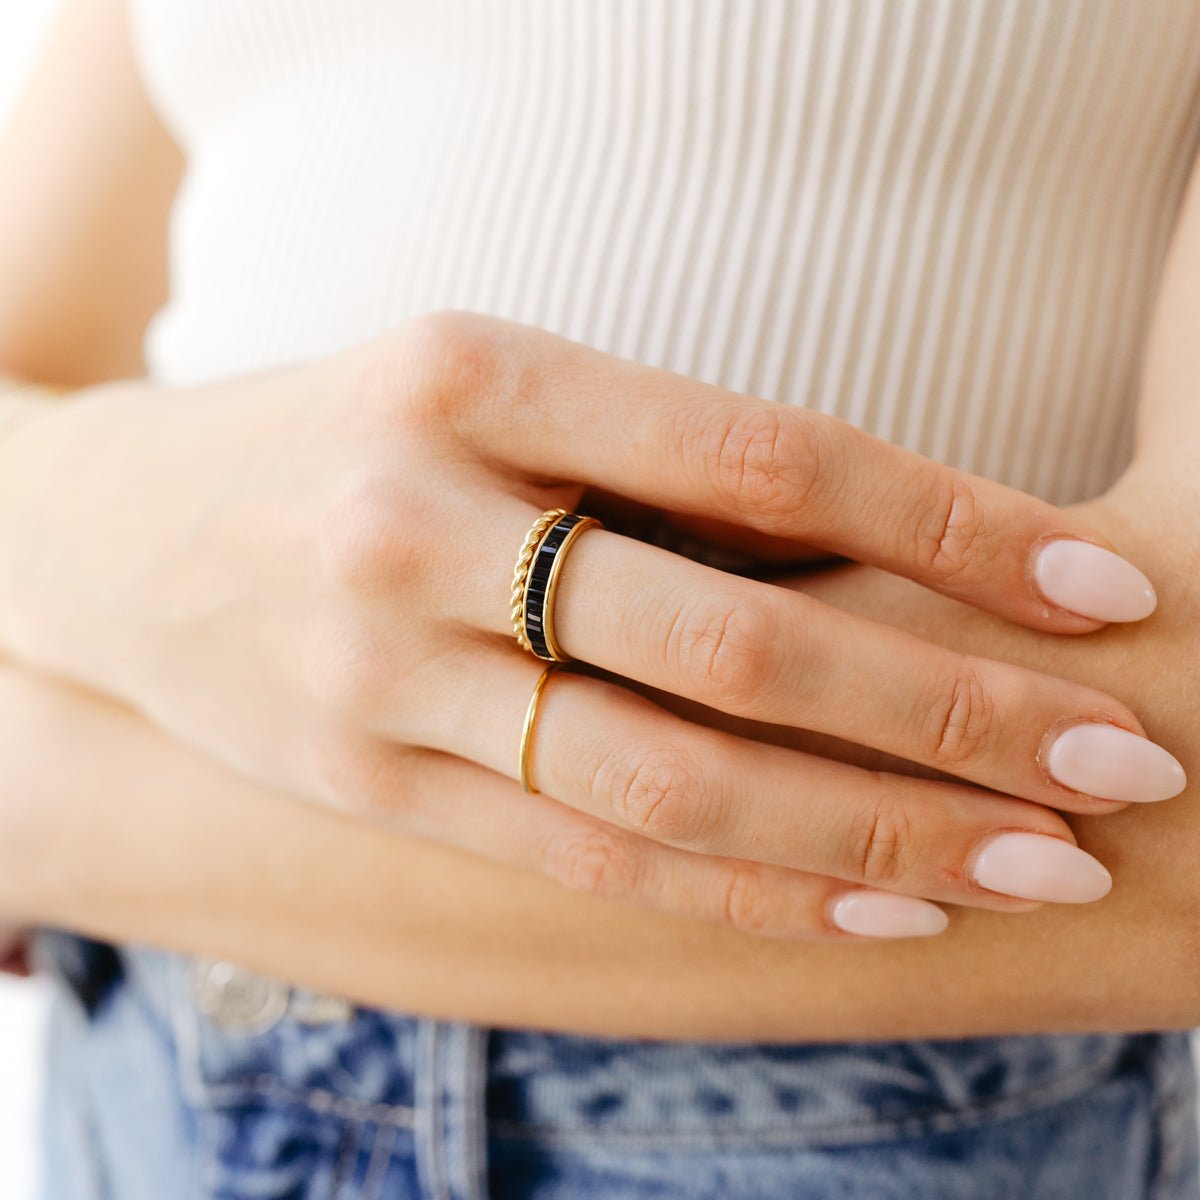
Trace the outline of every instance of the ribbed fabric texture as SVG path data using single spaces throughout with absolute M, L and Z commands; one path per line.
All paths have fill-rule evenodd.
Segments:
M 149 88 L 192 157 L 174 221 L 174 296 L 150 330 L 148 358 L 160 379 L 187 382 L 328 353 L 420 311 L 459 306 L 526 321 L 617 354 L 753 394 L 826 411 L 934 457 L 1065 503 L 1103 491 L 1127 461 L 1140 355 L 1161 264 L 1200 133 L 1200 4 L 1193 0 L 253 0 L 136 0 L 136 35 Z

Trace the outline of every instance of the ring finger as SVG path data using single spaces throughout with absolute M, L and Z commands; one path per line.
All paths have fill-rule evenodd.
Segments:
M 1103 896 L 1111 882 L 1102 865 L 1078 848 L 1063 818 L 1042 806 L 962 785 L 874 772 L 690 723 L 616 684 L 571 671 L 558 671 L 546 685 L 538 708 L 528 761 L 534 787 L 555 799 L 644 838 L 698 854 L 755 861 L 936 900 L 1012 910 L 1015 899 L 1084 902 Z M 421 745 L 462 756 L 514 779 L 518 776 L 517 750 L 527 703 L 544 665 L 510 647 L 481 641 L 467 677 L 461 659 L 441 673 L 428 700 L 426 726 L 417 735 Z

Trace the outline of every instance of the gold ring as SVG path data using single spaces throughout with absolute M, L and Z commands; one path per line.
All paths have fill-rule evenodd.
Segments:
M 534 554 L 547 531 L 556 521 L 567 513 L 567 509 L 555 508 L 542 513 L 530 529 L 525 538 L 518 557 L 511 586 L 510 613 L 514 636 L 522 649 L 532 651 L 532 647 L 525 633 L 524 624 L 524 601 L 527 579 Z
M 519 774 L 522 787 L 525 792 L 531 794 L 540 794 L 530 781 L 529 765 L 532 743 L 532 732 L 539 702 L 546 683 L 553 672 L 560 668 L 561 664 L 556 662 L 547 666 L 540 674 L 527 708 L 521 738 L 519 753 Z
M 562 564 L 570 546 L 581 532 L 590 527 L 603 528 L 600 521 L 593 517 L 582 517 L 566 533 L 554 554 L 546 583 L 545 598 L 542 607 L 542 630 L 548 657 L 559 662 L 569 661 L 571 657 L 564 653 L 556 639 L 553 620 L 554 602 L 561 575 Z M 543 657 L 539 652 L 539 647 L 533 646 L 534 652 Z M 526 593 L 529 590 L 527 580 Z
M 583 530 L 591 527 L 604 528 L 598 519 L 560 509 L 547 510 L 536 521 L 525 538 L 513 576 L 510 610 L 514 635 L 520 647 L 547 661 L 570 662 L 570 656 L 564 653 L 555 636 L 553 622 L 553 605 L 566 552 Z

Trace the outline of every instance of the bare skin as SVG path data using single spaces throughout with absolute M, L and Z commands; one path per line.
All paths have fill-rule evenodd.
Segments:
M 375 1002 L 482 1021 L 683 1037 L 841 1037 L 1063 1028 L 1128 1028 L 1195 1023 L 1192 915 L 1187 884 L 1187 794 L 1176 801 L 1068 823 L 1037 804 L 978 795 L 979 802 L 1017 805 L 1047 832 L 1078 840 L 1119 872 L 1119 887 L 1100 904 L 1011 915 L 1020 904 L 964 890 L 961 853 L 938 898 L 1009 908 L 1009 912 L 956 912 L 950 932 L 916 945 L 804 946 L 631 908 L 602 898 L 697 897 L 658 907 L 693 912 L 706 889 L 663 888 L 664 874 L 643 873 L 641 897 L 620 870 L 629 842 L 593 838 L 590 869 L 566 871 L 567 881 L 601 895 L 573 896 L 552 881 L 309 806 L 281 794 L 297 782 L 260 773 L 257 785 L 174 743 L 112 700 L 13 665 L 4 682 L 8 847 L 16 848 L 4 905 L 14 916 L 235 957 L 274 973 Z M 1186 339 L 1169 336 L 1174 305 L 1187 303 L 1189 238 L 1178 238 L 1166 288 L 1144 412 L 1172 424 L 1172 436 L 1153 439 L 1122 486 L 1070 518 L 1142 565 L 1160 586 L 1160 612 L 1147 623 L 1071 638 L 1006 622 L 872 568 L 837 569 L 802 581 L 809 594 L 963 654 L 1029 668 L 1100 691 L 1107 716 L 1171 746 L 1189 767 L 1191 697 L 1183 647 L 1191 605 L 1181 576 L 1199 510 L 1179 458 L 1173 395 L 1186 396 Z M 70 288 L 71 270 L 7 272 L 0 304 L 3 362 L 14 374 L 77 385 L 129 373 L 157 288 L 135 287 L 124 317 L 112 314 L 112 297 Z M 467 848 L 478 817 L 523 797 L 502 772 L 474 765 L 473 771 L 398 772 L 387 792 L 398 811 L 457 813 L 456 836 L 436 835 Z M 931 895 L 930 848 L 944 833 L 897 819 L 898 849 L 862 878 L 835 860 L 812 865 L 861 884 Z M 807 747 L 869 763 L 880 761 L 789 729 L 746 724 L 760 713 L 705 711 L 654 686 L 676 680 L 660 675 L 640 684 L 659 704 L 755 743 Z M 120 203 L 54 215 L 67 247 L 124 236 L 126 255 L 148 246 L 136 276 L 152 281 L 162 241 L 126 227 Z M 38 262 L 60 230 L 33 217 L 34 206 L 0 232 L 0 262 Z M 770 907 L 781 889 L 763 885 L 748 905 L 701 914 L 754 931 L 793 932 Z M 157 132 L 136 143 L 165 201 L 178 163 Z M 924 763 L 1027 795 L 1026 786 L 988 776 L 989 749 L 973 761 Z M 541 730 L 567 727 L 571 689 L 548 692 Z M 1041 792 L 1027 798 L 1097 813 L 1115 806 Z M 64 27 L 58 63 L 88 52 L 77 28 Z M 507 826 L 515 846 L 542 816 L 533 805 Z M 1014 704 L 979 745 L 1018 723 L 1023 710 Z M 64 189 L 49 166 L 40 186 L 77 197 L 85 188 Z M 27 295 L 8 281 L 33 275 L 43 290 Z M 128 122 L 113 118 L 114 144 L 128 148 Z M 955 984 L 930 1007 L 931 979 Z M 76 300 L 79 311 L 56 304 L 55 285 Z M 89 833 L 60 847 L 64 827 Z M 800 932 L 830 932 L 810 922 Z M 377 803 L 371 817 L 393 815 Z

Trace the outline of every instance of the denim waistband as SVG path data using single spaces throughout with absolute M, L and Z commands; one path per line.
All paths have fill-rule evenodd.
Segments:
M 1083 1109 L 1115 1079 L 1131 1079 L 1147 1097 L 1162 1148 L 1156 1170 L 1163 1181 L 1193 1170 L 1196 1147 L 1192 1068 L 1185 1034 L 1087 1035 L 823 1044 L 709 1044 L 607 1039 L 481 1028 L 356 1007 L 223 964 L 141 949 L 114 950 L 58 934 L 46 934 L 36 944 L 36 961 L 66 981 L 80 1011 L 101 1015 L 108 1003 L 134 1009 L 142 1022 L 123 1020 L 124 1036 L 156 1040 L 171 1060 L 182 1102 L 192 1114 L 274 1112 L 317 1129 L 323 1122 L 372 1128 L 373 1145 L 384 1135 L 409 1142 L 418 1165 L 444 1200 L 483 1198 L 489 1141 L 627 1156 L 753 1147 L 775 1151 L 897 1144 L 1028 1119 L 1078 1098 Z

